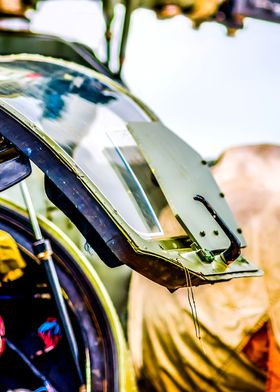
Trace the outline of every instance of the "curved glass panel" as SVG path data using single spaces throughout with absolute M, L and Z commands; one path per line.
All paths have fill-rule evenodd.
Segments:
M 165 234 L 169 236 L 181 234 L 174 216 L 172 221 L 169 213 L 169 219 L 160 223 L 161 216 L 165 216 L 168 209 L 168 204 L 147 163 L 138 148 L 136 143 L 126 127 L 127 122 L 138 122 L 149 121 L 148 116 L 132 99 L 99 79 L 56 62 L 33 60 L 17 60 L 0 62 L 0 98 L 8 103 L 37 125 L 66 151 L 110 202 L 113 207 L 130 226 L 141 235 L 151 237 L 161 237 Z

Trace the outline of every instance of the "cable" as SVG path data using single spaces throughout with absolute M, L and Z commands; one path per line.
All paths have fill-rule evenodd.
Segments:
M 30 369 L 36 377 L 38 377 L 43 383 L 46 389 L 46 391 L 53 392 L 57 392 L 57 391 L 51 384 L 47 379 L 35 366 L 26 356 L 22 351 L 18 348 L 6 337 L 5 336 L 5 341 L 7 346 L 21 358 Z

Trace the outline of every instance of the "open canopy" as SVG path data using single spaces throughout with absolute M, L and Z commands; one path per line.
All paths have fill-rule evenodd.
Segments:
M 206 164 L 198 154 L 163 125 L 152 113 L 120 86 L 101 75 L 78 65 L 34 55 L 3 56 L 0 61 L 0 133 L 34 162 L 46 174 L 46 191 L 49 197 L 76 225 L 105 262 L 112 266 L 125 263 L 151 279 L 172 289 L 187 285 L 185 267 L 191 272 L 192 285 L 229 279 L 233 277 L 259 275 L 258 269 L 239 256 L 239 249 L 246 244 L 227 205 Z

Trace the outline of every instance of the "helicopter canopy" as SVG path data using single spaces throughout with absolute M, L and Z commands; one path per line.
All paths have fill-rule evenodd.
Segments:
M 234 252 L 231 260 L 223 260 L 224 251 L 231 248 L 233 241 L 238 248 L 245 246 L 244 239 L 221 192 L 215 182 L 205 161 L 191 148 L 169 130 L 146 108 L 121 87 L 103 76 L 77 65 L 39 56 L 29 55 L 3 56 L 0 63 L 0 104 L 2 108 L 1 133 L 43 170 L 46 176 L 46 191 L 50 199 L 68 215 L 108 264 L 126 263 L 145 275 L 172 289 L 186 285 L 185 267 L 194 273 L 194 285 L 205 281 L 225 280 L 232 277 L 259 274 L 259 270 Z M 7 125 L 13 118 L 21 128 L 7 131 Z M 233 262 L 229 267 L 225 261 Z

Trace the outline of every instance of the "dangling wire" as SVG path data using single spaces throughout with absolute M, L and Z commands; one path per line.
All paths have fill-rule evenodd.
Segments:
M 62 338 L 61 329 L 58 323 L 56 318 L 48 318 L 38 329 L 38 334 L 39 336 L 43 341 L 45 345 L 45 348 L 36 352 L 35 355 L 38 356 L 48 352 L 54 349 L 57 345 L 60 339 Z
M 26 356 L 20 349 L 13 344 L 10 340 L 6 338 L 6 342 L 7 346 L 21 358 L 33 373 L 34 375 L 40 379 L 43 383 L 47 392 L 57 392 L 56 390 L 47 379 Z
M 200 324 L 198 318 L 196 305 L 193 290 L 190 274 L 189 270 L 185 268 L 184 269 L 187 286 L 187 296 L 192 315 L 192 317 L 194 325 L 196 337 L 200 340 L 201 340 L 201 335 Z
M 200 322 L 199 322 L 196 304 L 193 289 L 190 273 L 190 271 L 182 265 L 184 269 L 186 279 L 187 287 L 187 295 L 188 301 L 191 311 L 194 326 L 195 330 L 195 334 L 197 338 L 200 342 L 202 349 L 205 355 L 207 356 L 205 348 L 203 342 L 201 332 Z

